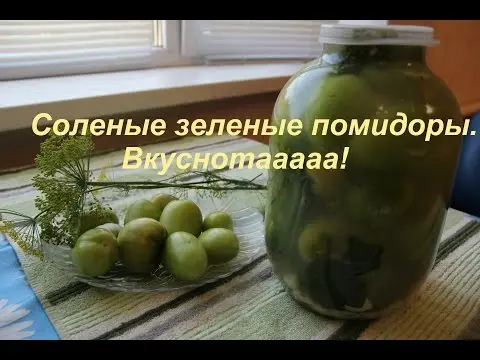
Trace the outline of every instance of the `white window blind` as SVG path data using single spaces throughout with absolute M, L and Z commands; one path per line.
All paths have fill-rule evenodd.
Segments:
M 10 79 L 104 71 L 113 71 L 146 67 L 151 65 L 154 46 L 162 46 L 163 33 L 157 27 L 157 20 L 0 20 L 0 79 Z
M 308 59 L 316 56 L 320 53 L 319 35 L 320 25 L 326 23 L 337 23 L 339 20 L 183 20 L 182 56 L 201 56 L 208 60 L 249 59 Z

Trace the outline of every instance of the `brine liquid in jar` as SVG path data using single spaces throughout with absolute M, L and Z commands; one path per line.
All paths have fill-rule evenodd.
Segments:
M 306 159 L 302 168 L 270 168 L 265 228 L 267 252 L 274 271 L 296 301 L 317 313 L 344 319 L 378 317 L 397 305 L 421 285 L 432 268 L 439 244 L 461 145 L 461 136 L 444 135 L 449 125 L 463 127 L 463 118 L 457 101 L 445 83 L 430 70 L 425 61 L 426 48 L 435 44 L 432 28 L 404 26 L 324 25 L 320 35 L 321 56 L 307 64 L 289 80 L 279 95 L 273 111 L 272 122 L 277 125 L 283 120 L 301 119 L 302 125 L 301 133 L 271 136 L 269 145 L 272 158 L 278 153 L 303 154 Z M 309 154 L 338 153 L 340 163 L 345 147 L 349 150 L 345 169 L 326 169 L 323 157 L 320 164 L 308 166 Z

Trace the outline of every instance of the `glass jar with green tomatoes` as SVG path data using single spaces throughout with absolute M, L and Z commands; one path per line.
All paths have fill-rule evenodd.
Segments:
M 446 215 L 461 145 L 461 136 L 445 135 L 456 127 L 463 129 L 463 117 L 457 101 L 449 88 L 428 66 L 425 59 L 426 48 L 436 44 L 432 28 L 407 26 L 329 25 L 322 26 L 320 34 L 321 56 L 307 64 L 288 81 L 279 95 L 273 111 L 272 124 L 301 119 L 302 132 L 271 136 L 269 145 L 272 157 L 279 153 L 303 155 L 337 153 L 341 161 L 344 148 L 349 149 L 345 168 L 329 169 L 305 165 L 301 168 L 270 168 L 265 228 L 267 251 L 273 270 L 296 301 L 316 313 L 343 319 L 376 318 L 398 305 L 422 284 L 433 267 Z

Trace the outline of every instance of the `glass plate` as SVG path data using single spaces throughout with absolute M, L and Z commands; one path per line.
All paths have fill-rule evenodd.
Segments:
M 82 275 L 77 272 L 70 258 L 70 248 L 66 246 L 57 246 L 50 244 L 43 244 L 46 259 L 75 279 L 95 287 L 103 288 L 115 291 L 134 292 L 163 292 L 196 287 L 227 277 L 237 271 L 265 253 L 264 234 L 264 217 L 259 206 L 255 205 L 255 195 L 239 191 L 235 191 L 221 199 L 209 197 L 201 197 L 196 191 L 190 190 L 187 194 L 179 195 L 184 199 L 191 199 L 199 206 L 204 216 L 213 211 L 224 211 L 231 215 L 234 223 L 234 230 L 239 240 L 239 254 L 229 263 L 218 265 L 210 265 L 202 280 L 193 284 L 176 280 L 161 264 L 151 276 L 141 276 L 128 274 L 121 262 L 116 263 L 113 269 L 106 275 L 94 278 Z M 110 194 L 106 201 L 119 216 L 120 224 L 123 224 L 124 214 L 128 205 L 139 199 L 149 199 L 158 193 L 173 193 L 167 190 L 137 190 L 129 193 L 127 198 L 118 194 L 114 195 Z

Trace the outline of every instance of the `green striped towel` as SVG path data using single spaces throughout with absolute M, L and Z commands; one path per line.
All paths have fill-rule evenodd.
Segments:
M 66 339 L 319 339 L 480 339 L 480 224 L 461 212 L 449 210 L 435 267 L 420 291 L 406 300 L 404 306 L 393 314 L 374 321 L 341 321 L 328 319 L 314 314 L 297 305 L 286 293 L 274 274 L 263 250 L 254 261 L 229 277 L 192 290 L 183 290 L 166 293 L 122 293 L 96 288 L 74 281 L 52 265 L 26 256 L 16 248 L 28 279 L 61 338 Z M 247 139 L 215 136 L 210 137 L 186 138 L 143 147 L 145 152 L 188 152 L 192 153 L 221 152 L 253 152 L 257 154 L 267 151 L 266 146 Z M 12 207 L 23 212 L 32 213 L 35 190 L 29 185 L 35 169 L 30 169 L 0 176 L 0 199 L 3 207 Z M 117 170 L 116 179 L 134 179 L 157 176 L 155 170 L 120 170 L 124 154 L 122 150 L 95 157 L 92 162 L 93 169 L 100 169 L 105 166 Z M 260 170 L 235 170 L 237 175 L 242 171 L 249 177 Z

